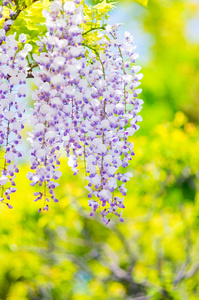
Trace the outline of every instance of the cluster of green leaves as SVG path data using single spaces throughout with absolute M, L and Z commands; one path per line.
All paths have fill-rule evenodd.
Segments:
M 2 18 L 0 24 L 2 28 L 4 20 L 9 17 L 9 9 L 11 8 L 16 14 L 12 17 L 14 22 L 7 34 L 15 34 L 17 39 L 21 33 L 26 34 L 27 38 L 27 42 L 33 46 L 33 53 L 37 52 L 38 48 L 35 42 L 47 32 L 45 24 L 45 19 L 42 14 L 42 11 L 49 8 L 51 2 L 48 0 L 38 1 L 25 0 L 21 1 L 15 1 L 15 7 L 10 7 L 4 8 L 4 18 Z
M 26 8 L 21 11 L 11 27 L 10 31 L 9 29 L 9 34 L 13 34 L 16 32 L 17 37 L 22 33 L 26 34 L 27 38 L 27 42 L 31 44 L 33 47 L 33 53 L 37 52 L 38 48 L 36 44 L 36 41 L 38 41 L 38 37 L 42 36 L 46 33 L 45 18 L 44 16 L 43 18 L 42 12 L 44 9 L 48 9 L 51 3 L 49 0 L 45 0 L 41 2 L 37 1 L 29 4 Z
M 96 53 L 99 53 L 99 51 L 103 51 L 103 45 L 100 50 L 98 46 L 100 45 L 96 46 L 96 43 L 100 38 L 99 32 L 104 30 L 107 24 L 108 17 L 108 13 L 113 9 L 114 9 L 114 3 L 109 3 L 105 0 L 93 6 L 85 4 L 84 5 L 84 10 L 85 18 L 86 22 L 84 26 L 84 45 L 91 49 Z
M 150 4 L 147 10 L 143 10 L 139 18 L 142 22 L 143 31 L 150 34 L 151 45 L 149 55 L 150 59 L 148 64 L 143 68 L 144 77 L 142 83 L 144 87 L 142 97 L 147 100 L 142 113 L 145 121 L 146 127 L 150 128 L 163 120 L 172 120 L 175 112 L 179 110 L 183 111 L 193 122 L 199 122 L 199 100 L 198 102 L 199 87 L 198 83 L 199 79 L 199 58 L 198 54 L 199 50 L 199 44 L 190 41 L 187 32 L 187 28 L 190 21 L 197 16 L 199 8 L 199 4 L 194 1 L 187 2 L 183 0 L 175 1 L 169 1 L 167 0 L 162 3 L 157 0 L 151 0 Z M 193 31 L 196 29 L 193 25 Z

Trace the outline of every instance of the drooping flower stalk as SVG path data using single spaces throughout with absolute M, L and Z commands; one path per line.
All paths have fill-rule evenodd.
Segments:
M 48 211 L 48 202 L 52 199 L 56 202 L 58 201 L 55 196 L 54 189 L 58 184 L 55 180 L 61 176 L 61 172 L 58 170 L 59 166 L 60 147 L 63 146 L 66 150 L 72 168 L 75 174 L 77 173 L 77 155 L 82 152 L 80 142 L 79 131 L 81 119 L 79 114 L 82 104 L 82 95 L 79 91 L 78 85 L 81 81 L 82 75 L 86 66 L 84 56 L 85 49 L 81 46 L 82 38 L 82 29 L 80 26 L 83 20 L 82 6 L 76 5 L 75 2 L 68 1 L 64 5 L 57 1 L 52 3 L 51 8 L 51 12 L 45 12 L 46 22 L 48 31 L 47 35 L 38 42 L 41 52 L 45 47 L 46 51 L 42 52 L 40 56 L 34 56 L 35 61 L 37 62 L 40 70 L 34 73 L 35 81 L 39 89 L 33 92 L 34 106 L 34 110 L 32 122 L 35 125 L 29 140 L 32 146 L 31 153 L 31 168 L 34 172 L 28 174 L 28 178 L 32 181 L 31 185 L 36 185 L 43 186 L 43 192 L 37 192 L 35 201 L 43 199 L 43 209 Z
M 125 174 L 119 172 L 119 169 L 127 167 L 129 161 L 133 154 L 133 144 L 128 141 L 128 137 L 134 133 L 139 127 L 135 124 L 142 118 L 135 115 L 142 107 L 136 101 L 137 94 L 142 90 L 134 90 L 138 85 L 137 78 L 127 73 L 128 64 L 130 59 L 134 64 L 134 59 L 138 55 L 134 53 L 134 48 L 132 44 L 132 37 L 126 32 L 124 41 L 120 43 L 116 38 L 116 34 L 117 26 L 108 26 L 107 30 L 113 38 L 112 42 L 102 36 L 100 43 L 104 43 L 104 52 L 97 55 L 93 62 L 88 80 L 93 84 L 94 92 L 90 95 L 94 98 L 89 102 L 92 116 L 88 118 L 92 129 L 90 130 L 88 139 L 89 146 L 86 151 L 87 167 L 88 176 L 87 177 L 88 182 L 89 198 L 94 198 L 88 201 L 92 209 L 91 216 L 98 208 L 102 207 L 101 215 L 103 216 L 103 220 L 107 225 L 110 220 L 106 216 L 113 213 L 119 217 L 122 222 L 122 212 L 118 213 L 118 208 L 124 208 L 123 202 L 123 198 L 114 195 L 120 192 L 124 197 L 126 194 L 125 182 L 133 175 L 129 172 Z
M 0 202 L 5 203 L 9 208 L 13 207 L 6 201 L 10 200 L 10 194 L 16 192 L 15 183 L 15 179 L 16 175 L 19 171 L 17 166 L 18 158 L 22 156 L 22 153 L 18 146 L 21 142 L 21 132 L 24 127 L 24 114 L 26 103 L 23 101 L 26 96 L 26 79 L 27 63 L 25 58 L 29 50 L 31 50 L 31 45 L 26 44 L 21 51 L 22 45 L 26 40 L 23 34 L 19 36 L 19 42 L 15 40 L 15 35 L 5 36 L 5 32 L 2 28 L 1 32 L 1 36 L 3 36 L 4 43 L 0 47 L 0 122 L 0 149 L 1 153 L 0 166 L 1 170 L 0 185 Z

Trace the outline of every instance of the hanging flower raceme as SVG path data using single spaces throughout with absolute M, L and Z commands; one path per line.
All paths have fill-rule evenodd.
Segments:
M 124 208 L 123 197 L 118 197 L 120 192 L 124 197 L 126 194 L 125 184 L 133 174 L 129 173 L 119 173 L 120 169 L 127 167 L 134 154 L 133 149 L 133 145 L 127 138 L 133 135 L 135 131 L 139 129 L 137 122 L 143 120 L 137 113 L 141 110 L 143 101 L 137 99 L 137 95 L 141 92 L 141 89 L 136 89 L 140 83 L 138 80 L 142 78 L 142 74 L 136 75 L 136 71 L 140 71 L 140 67 L 132 67 L 131 74 L 128 73 L 129 65 L 134 63 L 138 55 L 134 52 L 135 48 L 132 43 L 133 39 L 127 31 L 122 42 L 117 41 L 117 26 L 107 26 L 107 32 L 110 36 L 109 41 L 103 34 L 99 43 L 104 45 L 104 53 L 94 55 L 93 62 L 89 73 L 88 80 L 92 87 L 91 99 L 88 104 L 87 113 L 87 127 L 89 127 L 89 133 L 87 137 L 86 157 L 88 177 L 87 175 L 89 195 L 89 205 L 92 210 L 91 216 L 98 208 L 102 208 L 100 213 L 104 221 L 107 225 L 110 220 L 107 216 L 114 213 L 123 222 L 121 208 Z
M 15 179 L 16 175 L 19 171 L 17 165 L 18 158 L 22 156 L 22 153 L 18 146 L 21 142 L 21 132 L 24 127 L 24 117 L 25 105 L 24 100 L 26 96 L 26 80 L 27 62 L 25 58 L 27 54 L 31 49 L 31 46 L 27 44 L 22 49 L 22 42 L 26 41 L 23 34 L 19 36 L 19 42 L 16 40 L 14 35 L 5 36 L 5 32 L 2 28 L 1 32 L 4 42 L 0 47 L 0 122 L 0 146 L 1 160 L 0 195 L 0 201 L 6 204 L 9 208 L 13 207 L 6 201 L 10 200 L 10 194 L 16 192 L 15 183 Z
M 61 146 L 65 147 L 68 156 L 76 158 L 81 148 L 78 132 L 81 120 L 79 114 L 82 104 L 82 95 L 77 93 L 79 89 L 77 87 L 81 79 L 81 75 L 86 67 L 84 57 L 85 49 L 81 46 L 82 38 L 82 28 L 79 26 L 83 20 L 82 6 L 77 5 L 73 2 L 68 1 L 63 5 L 57 1 L 52 3 L 50 12 L 45 11 L 46 23 L 48 31 L 47 35 L 38 42 L 41 52 L 45 47 L 46 51 L 42 52 L 40 56 L 34 55 L 35 60 L 38 64 L 40 71 L 34 73 L 35 83 L 39 86 L 37 90 L 33 92 L 34 108 L 32 122 L 35 125 L 29 139 L 32 147 L 31 152 L 31 168 L 33 172 L 29 172 L 28 177 L 32 182 L 31 185 L 36 185 L 43 186 L 43 191 L 35 193 L 36 197 L 35 201 L 43 199 L 43 209 L 48 211 L 48 202 L 52 199 L 56 202 L 58 201 L 55 196 L 54 189 L 59 184 L 55 182 L 61 175 L 59 168 L 59 151 Z M 75 159 L 71 165 L 75 173 L 76 171 L 77 163 Z M 71 149 L 73 155 L 71 156 Z

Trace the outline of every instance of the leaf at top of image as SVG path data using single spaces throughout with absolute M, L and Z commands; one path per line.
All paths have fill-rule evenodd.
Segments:
M 46 0 L 41 2 L 36 2 L 24 10 L 20 12 L 19 16 L 17 18 L 14 22 L 9 31 L 10 35 L 17 31 L 17 36 L 18 36 L 22 33 L 26 34 L 27 36 L 27 42 L 29 42 L 33 47 L 35 51 L 37 47 L 35 42 L 39 39 L 38 36 L 42 36 L 46 33 L 45 18 L 42 14 L 42 10 L 49 8 L 50 4 L 51 4 L 50 1 Z
M 106 13 L 115 8 L 114 4 L 116 4 L 116 2 L 107 2 L 106 0 L 102 0 L 104 1 L 100 2 L 94 6 L 94 8 L 99 10 L 101 12 Z
M 113 4 L 117 4 L 119 2 L 125 2 L 129 1 L 132 2 L 136 2 L 145 7 L 148 5 L 148 0 L 119 0 L 115 2 L 113 1 L 105 0 L 101 1 L 95 0 L 89 0 L 88 2 L 92 4 L 93 8 L 99 9 L 97 8 L 103 9 L 103 8 L 105 5 L 107 9 L 108 7 L 110 11 L 111 10 L 115 8 L 115 5 Z

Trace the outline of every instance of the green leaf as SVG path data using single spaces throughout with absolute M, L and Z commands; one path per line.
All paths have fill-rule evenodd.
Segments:
M 39 40 L 39 36 L 41 37 L 45 34 L 47 30 L 45 24 L 45 17 L 43 17 L 42 12 L 43 10 L 48 8 L 50 5 L 50 1 L 46 0 L 42 2 L 36 2 L 31 5 L 20 13 L 9 31 L 9 34 L 14 34 L 15 32 L 17 33 L 16 37 L 17 37 L 22 33 L 26 34 L 27 38 L 27 42 L 31 44 L 33 47 L 33 51 L 38 51 L 38 46 L 36 45 L 36 41 Z M 25 0 L 30 2 L 33 0 Z

